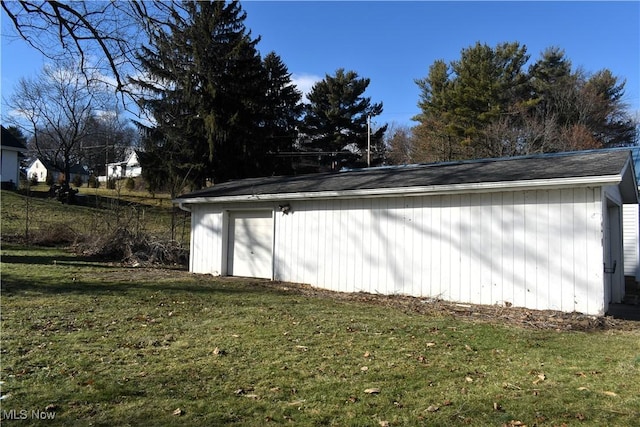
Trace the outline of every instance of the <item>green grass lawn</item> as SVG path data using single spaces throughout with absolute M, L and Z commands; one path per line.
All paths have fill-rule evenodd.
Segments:
M 346 298 L 317 297 L 298 286 L 272 282 L 193 275 L 181 270 L 125 268 L 115 265 L 84 260 L 57 249 L 30 249 L 3 243 L 2 254 L 1 347 L 2 417 L 26 417 L 19 425 L 39 424 L 34 415 L 56 414 L 46 425 L 261 426 L 267 425 L 334 426 L 409 426 L 424 425 L 631 426 L 640 424 L 640 329 L 581 332 L 531 329 L 497 322 L 480 322 L 436 312 L 420 313 Z

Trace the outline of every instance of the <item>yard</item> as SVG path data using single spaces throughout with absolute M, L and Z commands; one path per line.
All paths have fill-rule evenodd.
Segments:
M 640 417 L 640 330 L 638 323 L 514 310 L 452 305 L 414 298 L 338 294 L 287 283 L 193 275 L 181 269 L 125 267 L 119 264 L 84 259 L 55 248 L 36 248 L 2 243 L 2 386 L 1 414 L 3 419 L 23 419 L 22 425 L 38 424 L 43 417 L 51 425 L 224 425 L 261 426 L 271 424 L 357 426 L 473 425 L 478 426 L 638 425 Z

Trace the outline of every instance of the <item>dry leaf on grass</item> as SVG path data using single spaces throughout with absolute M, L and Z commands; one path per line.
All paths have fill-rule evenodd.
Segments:
M 537 384 L 542 381 L 545 381 L 546 379 L 546 375 L 542 373 L 540 373 L 539 375 L 538 373 L 536 380 L 533 381 L 533 384 Z
M 364 390 L 364 393 L 371 394 L 379 394 L 381 390 L 378 388 L 368 388 Z
M 181 416 L 185 413 L 184 412 L 181 408 L 178 408 L 173 411 L 173 415 L 177 416 Z

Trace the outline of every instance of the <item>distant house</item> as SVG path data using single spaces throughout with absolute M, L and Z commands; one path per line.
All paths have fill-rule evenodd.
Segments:
M 139 162 L 137 150 L 132 150 L 124 161 L 115 162 L 107 164 L 107 170 L 108 178 L 113 178 L 117 179 L 124 178 L 134 178 L 140 176 L 142 173 L 142 169 Z
M 306 284 L 337 291 L 411 295 L 465 303 L 511 306 L 601 315 L 625 296 L 622 205 L 630 204 L 638 211 L 638 187 L 630 150 L 602 150 L 534 156 L 356 170 L 337 173 L 247 179 L 221 183 L 200 191 L 184 195 L 173 201 L 191 213 L 190 271 L 195 273 L 256 277 Z
M 0 155 L 1 159 L 0 174 L 0 181 L 2 184 L 2 188 L 15 188 L 19 182 L 20 174 L 20 158 L 28 149 L 3 126 L 1 128 L 1 146 Z
M 49 162 L 36 158 L 26 170 L 29 180 L 35 176 L 39 182 L 46 182 L 47 177 L 51 177 L 52 181 L 55 182 L 59 181 L 63 175 L 63 173 L 56 169 Z M 70 182 L 74 182 L 77 176 L 81 177 L 83 182 L 87 182 L 89 175 L 89 173 L 86 167 L 79 164 L 71 166 L 70 173 Z

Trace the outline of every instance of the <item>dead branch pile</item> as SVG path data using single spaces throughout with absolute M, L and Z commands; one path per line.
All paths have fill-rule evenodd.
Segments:
M 52 246 L 74 244 L 80 237 L 76 231 L 69 225 L 64 223 L 54 223 L 45 225 L 37 229 L 31 231 L 28 240 L 29 243 L 41 246 Z
M 143 232 L 133 232 L 126 228 L 121 227 L 106 235 L 96 236 L 75 244 L 73 248 L 76 253 L 80 255 L 110 261 L 117 261 L 134 266 L 147 265 L 186 265 L 188 260 L 188 252 L 176 241 L 163 241 Z

